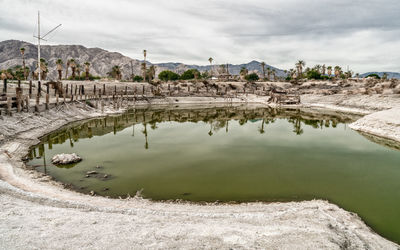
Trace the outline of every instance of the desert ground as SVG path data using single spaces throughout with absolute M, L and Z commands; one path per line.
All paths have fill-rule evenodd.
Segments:
M 107 99 L 96 105 L 95 100 L 61 103 L 39 113 L 27 112 L 15 113 L 11 116 L 0 116 L 0 249 L 64 249 L 69 247 L 92 249 L 119 248 L 183 248 L 192 249 L 203 248 L 330 249 L 399 249 L 399 245 L 389 241 L 374 232 L 356 215 L 326 201 L 318 200 L 282 203 L 200 204 L 181 202 L 154 202 L 137 196 L 126 199 L 109 199 L 98 196 L 89 196 L 69 190 L 47 176 L 26 168 L 22 160 L 26 155 L 29 147 L 38 143 L 40 137 L 74 121 L 120 113 L 129 108 L 140 105 L 167 105 L 180 104 L 193 105 L 203 104 L 245 103 L 255 105 L 286 106 L 270 102 L 267 89 L 272 88 L 298 93 L 302 103 L 291 107 L 308 107 L 363 115 L 363 117 L 350 125 L 352 129 L 390 140 L 395 144 L 400 142 L 400 82 L 394 81 L 383 82 L 369 79 L 363 80 L 328 82 L 306 82 L 299 84 L 269 82 L 250 85 L 246 93 L 238 91 L 245 83 L 235 82 L 214 83 L 208 86 L 214 93 L 210 94 L 204 83 L 183 83 L 171 84 L 182 91 L 174 94 L 137 96 L 137 98 Z M 115 84 L 122 90 L 127 89 L 132 91 L 150 85 L 133 83 L 106 83 L 111 92 Z M 84 84 L 88 90 L 96 83 L 89 82 L 81 83 L 65 82 L 65 84 Z M 216 95 L 219 89 L 212 89 L 217 84 L 224 94 Z M 197 92 L 190 95 L 188 85 Z M 167 86 L 158 86 L 168 93 Z M 50 102 L 54 104 L 55 98 L 51 97 Z

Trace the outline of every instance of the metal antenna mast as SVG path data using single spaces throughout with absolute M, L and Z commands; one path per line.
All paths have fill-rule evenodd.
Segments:
M 52 29 L 48 32 L 42 37 L 41 38 L 40 31 L 40 11 L 38 11 L 38 35 L 33 37 L 38 38 L 38 82 L 40 82 L 41 78 L 40 60 L 40 42 L 41 40 L 48 41 L 44 39 L 44 38 L 51 33 L 61 26 L 63 24 L 60 24 L 54 28 Z

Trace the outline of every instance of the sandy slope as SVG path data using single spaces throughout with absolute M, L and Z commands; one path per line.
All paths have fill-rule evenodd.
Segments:
M 25 170 L 20 159 L 25 155 L 29 146 L 38 142 L 37 138 L 69 122 L 102 115 L 96 110 L 80 105 L 69 105 L 58 109 L 51 110 L 38 116 L 34 115 L 20 114 L 0 120 L 0 130 L 3 137 L 0 148 L 0 248 L 13 249 L 46 248 L 50 249 L 59 248 L 178 248 L 235 248 L 314 249 L 318 248 L 335 249 L 347 248 L 358 249 L 398 249 L 399 246 L 381 237 L 368 228 L 359 217 L 325 201 L 315 201 L 265 204 L 257 203 L 234 205 L 205 205 L 153 202 L 136 198 L 125 200 L 111 200 L 101 197 L 92 197 L 66 190 L 59 184 L 33 171 Z M 338 104 L 321 96 L 304 97 L 305 104 L 311 106 L 333 107 L 371 113 L 379 108 L 364 100 L 372 107 L 368 110 L 358 104 L 360 100 Z M 246 100 L 237 101 L 266 103 L 250 95 Z M 188 99 L 180 98 L 179 103 L 192 102 Z M 215 100 L 202 99 L 195 102 L 214 102 Z M 158 104 L 175 102 L 174 100 L 156 102 Z M 116 111 L 105 110 L 111 114 Z

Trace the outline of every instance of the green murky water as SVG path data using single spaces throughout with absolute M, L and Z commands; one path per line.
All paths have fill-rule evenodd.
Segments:
M 230 107 L 188 109 L 184 107 L 133 110 L 121 116 L 91 120 L 70 125 L 43 138 L 43 143 L 30 151 L 31 160 L 28 165 L 50 175 L 78 191 L 88 193 L 93 190 L 99 195 L 114 197 L 133 195 L 141 189 L 144 197 L 159 200 L 180 199 L 192 201 L 281 201 L 308 200 L 316 198 L 326 199 L 350 211 L 356 212 L 374 229 L 391 240 L 400 242 L 400 151 L 394 148 L 400 146 L 383 140 L 378 143 L 346 127 L 355 117 L 334 113 L 324 115 L 312 110 L 278 110 L 242 106 Z M 77 152 L 84 160 L 78 164 L 61 167 L 51 165 L 50 158 L 56 154 Z M 86 177 L 87 171 L 95 171 L 99 173 Z M 392 147 L 383 146 L 385 142 Z

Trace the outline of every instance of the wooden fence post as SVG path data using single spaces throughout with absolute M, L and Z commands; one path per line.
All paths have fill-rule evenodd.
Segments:
M 46 100 L 45 107 L 47 111 L 49 108 L 49 94 L 46 94 L 46 98 L 45 102 Z
M 32 96 L 32 80 L 30 80 L 29 83 L 29 98 L 33 97 Z
M 3 93 L 6 94 L 7 94 L 7 79 L 4 79 L 3 82 Z
M 39 112 L 40 97 L 39 93 L 38 95 L 37 93 L 36 98 L 35 112 Z
M 7 112 L 9 116 L 13 115 L 11 113 L 11 108 L 12 102 L 10 101 L 12 101 L 11 97 L 7 97 Z
M 25 97 L 27 98 L 25 100 L 26 104 L 26 111 L 29 112 L 30 112 L 30 102 L 29 104 L 30 99 L 29 95 Z

